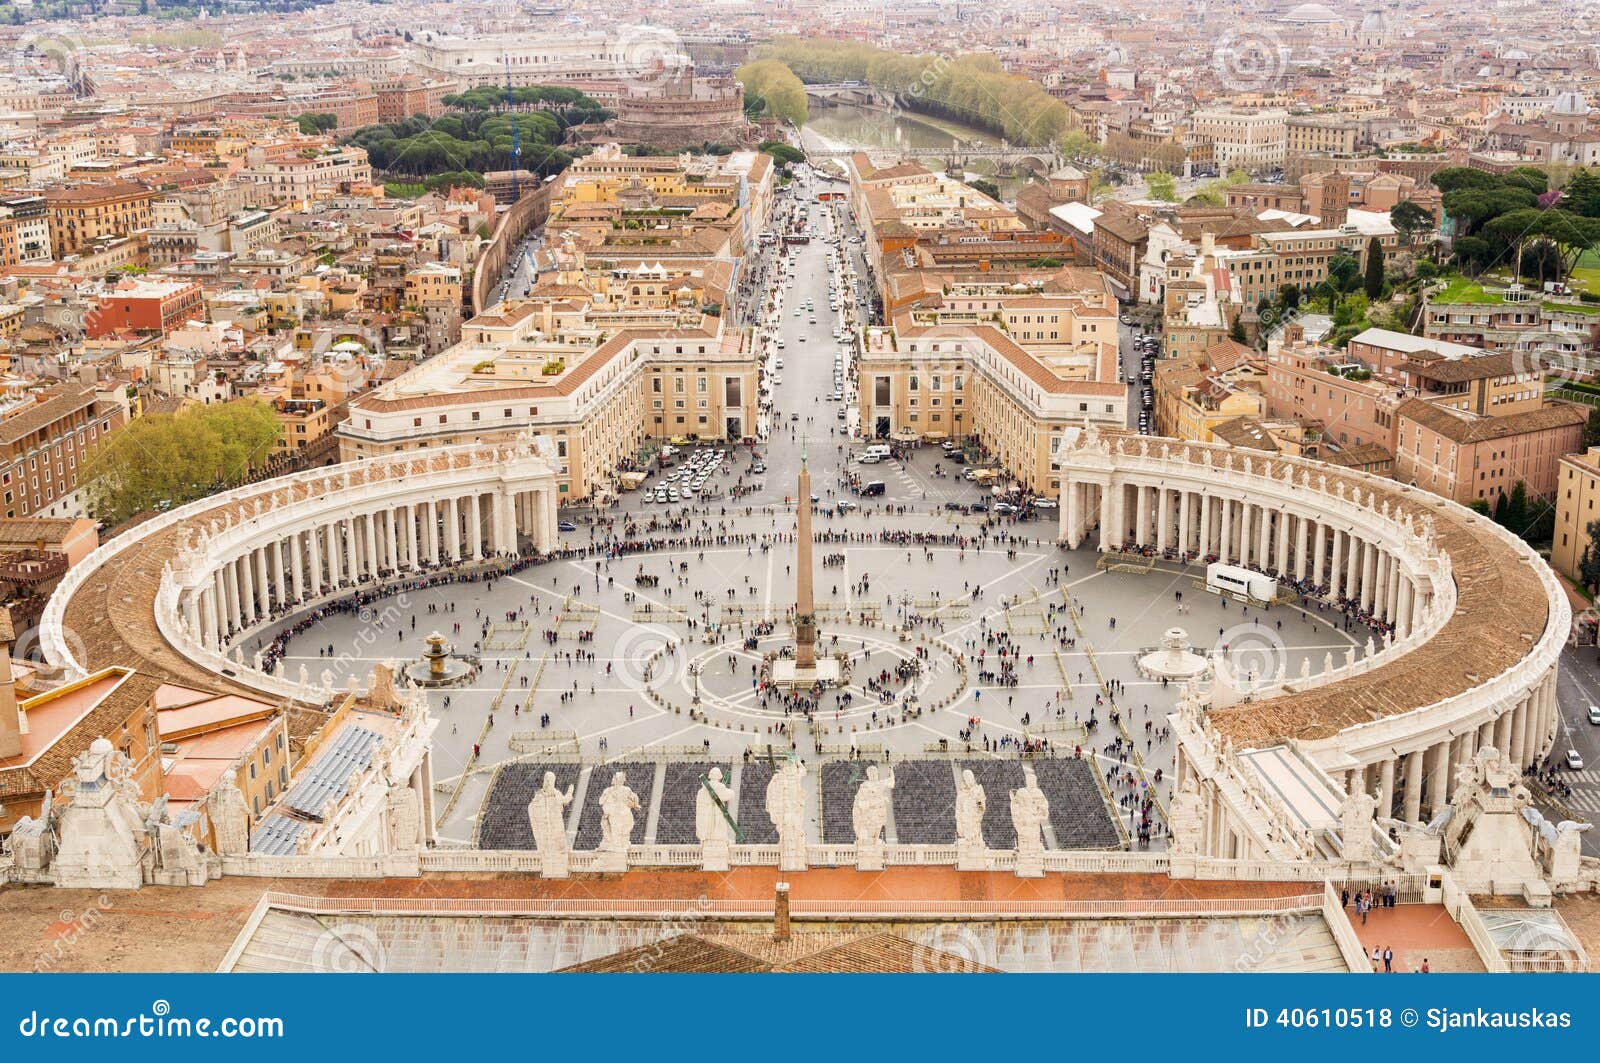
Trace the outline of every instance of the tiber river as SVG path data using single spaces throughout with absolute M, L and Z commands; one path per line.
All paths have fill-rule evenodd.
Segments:
M 824 104 L 814 99 L 810 101 L 809 120 L 804 130 L 808 144 L 818 139 L 830 150 L 885 149 L 927 150 L 947 148 L 959 142 L 998 145 L 1000 139 L 987 132 L 939 118 L 933 118 L 902 111 L 893 112 L 850 104 L 838 105 Z M 995 179 L 1005 197 L 1013 196 L 1022 181 L 1008 178 Z M 924 165 L 937 169 L 938 163 L 924 159 Z M 970 177 L 984 176 L 973 172 Z

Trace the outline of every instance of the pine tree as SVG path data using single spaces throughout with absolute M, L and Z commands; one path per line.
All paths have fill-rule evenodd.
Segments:
M 1369 300 L 1375 301 L 1381 296 L 1384 286 L 1384 254 L 1381 242 L 1375 235 L 1369 241 L 1367 248 L 1367 256 L 1364 288 Z

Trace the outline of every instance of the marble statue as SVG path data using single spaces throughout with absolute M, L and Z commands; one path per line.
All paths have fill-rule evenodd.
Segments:
M 882 870 L 884 865 L 884 832 L 886 828 L 891 805 L 894 776 L 892 771 L 884 778 L 876 764 L 867 766 L 865 779 L 857 790 L 852 807 L 852 823 L 856 842 L 858 870 Z
M 1169 820 L 1172 836 L 1168 846 L 1169 855 L 1176 857 L 1194 857 L 1198 855 L 1205 824 L 1205 801 L 1200 792 L 1196 779 L 1191 775 L 1173 795 L 1169 816 Z
M 626 785 L 626 773 L 618 771 L 600 798 L 602 836 L 599 851 L 602 856 L 603 870 L 626 870 L 626 851 L 630 845 L 634 822 L 634 813 L 640 810 L 640 802 L 634 791 Z
M 964 769 L 957 791 L 955 811 L 959 870 L 974 870 L 987 868 L 982 825 L 987 803 L 984 788 L 978 784 L 971 769 Z
M 422 844 L 422 827 L 420 805 L 420 796 L 417 791 L 409 786 L 399 785 L 390 790 L 387 801 L 388 829 L 388 840 L 391 852 L 401 853 L 416 851 Z
M 249 819 L 245 798 L 236 783 L 234 773 L 224 773 L 217 786 L 213 788 L 207 799 L 207 814 L 212 827 L 215 851 L 224 856 L 242 856 L 248 851 Z
M 1044 873 L 1043 859 L 1044 851 L 1043 830 L 1048 823 L 1049 809 L 1048 799 L 1039 787 L 1032 767 L 1024 766 L 1024 786 L 1010 792 L 1010 809 L 1017 836 L 1017 875 L 1025 877 L 1042 877 Z
M 147 823 L 139 808 L 139 791 L 130 759 L 103 737 L 95 739 L 86 750 L 73 758 L 71 772 L 60 787 L 64 806 L 57 826 L 58 848 L 53 864 L 58 887 L 96 889 L 137 889 L 144 883 L 143 866 L 150 839 Z
M 570 872 L 570 848 L 566 831 L 566 809 L 574 799 L 574 787 L 570 785 L 565 792 L 557 790 L 555 772 L 546 771 L 540 788 L 535 794 L 528 807 L 528 814 L 536 849 L 541 859 L 540 870 L 543 878 L 565 878 Z
M 695 825 L 697 840 L 702 844 L 720 842 L 725 844 L 731 841 L 732 831 L 728 818 L 733 792 L 725 782 L 720 767 L 713 766 L 696 794 L 695 811 Z
M 1373 831 L 1377 802 L 1374 796 L 1358 789 L 1349 795 L 1340 808 L 1341 838 L 1341 856 L 1347 862 L 1361 862 L 1371 859 L 1373 850 Z
M 772 777 L 765 795 L 765 808 L 779 834 L 780 871 L 802 870 L 806 867 L 805 802 L 804 780 L 806 773 L 805 765 L 796 760 L 790 760 Z
M 730 820 L 733 791 L 724 781 L 721 768 L 714 765 L 696 792 L 695 807 L 695 831 L 702 848 L 703 869 L 709 871 L 724 871 L 730 868 L 730 847 L 733 841 L 733 831 Z

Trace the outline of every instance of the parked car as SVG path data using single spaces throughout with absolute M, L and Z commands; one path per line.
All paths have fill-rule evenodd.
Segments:
M 1574 749 L 1570 749 L 1566 751 L 1565 760 L 1566 765 L 1569 770 L 1580 771 L 1584 769 L 1584 762 L 1578 751 Z
M 1588 720 L 1591 725 L 1600 725 L 1600 705 L 1589 704 L 1587 711 Z
M 576 526 L 572 521 L 563 520 L 558 522 L 558 530 L 562 532 L 573 532 L 577 530 Z

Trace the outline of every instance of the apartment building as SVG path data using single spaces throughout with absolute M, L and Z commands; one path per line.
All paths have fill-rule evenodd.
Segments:
M 53 257 L 60 258 L 89 249 L 98 241 L 112 237 L 123 237 L 151 227 L 154 192 L 138 183 L 117 181 L 98 184 L 73 185 L 49 189 L 45 194 Z
M 643 440 L 680 437 L 736 441 L 755 436 L 759 403 L 757 362 L 746 332 L 723 330 L 721 318 L 695 316 L 692 325 L 678 311 L 648 312 L 591 320 L 588 305 L 552 299 L 500 305 L 464 324 L 461 342 L 403 375 L 353 399 L 337 432 L 342 460 L 472 441 L 509 441 L 530 433 L 550 439 L 555 449 L 559 492 L 565 502 L 595 497 L 615 471 L 633 461 Z
M 1192 114 L 1190 127 L 1191 139 L 1196 142 L 1209 145 L 1215 165 L 1221 173 L 1235 168 L 1252 169 L 1282 165 L 1286 158 L 1289 112 L 1279 109 L 1267 109 L 1256 111 L 1236 111 L 1220 109 L 1201 109 Z
M 860 429 L 865 437 L 937 439 L 975 435 L 1010 477 L 1035 493 L 1054 495 L 1060 488 L 1059 451 L 1088 423 L 1120 428 L 1126 427 L 1126 386 L 1114 380 L 1084 379 L 1079 367 L 1022 346 L 993 323 L 917 325 L 909 314 L 892 328 L 868 328 L 858 360 Z
M 1580 568 L 1585 550 L 1592 540 L 1587 529 L 1591 523 L 1600 520 L 1600 447 L 1591 447 L 1580 453 L 1564 455 L 1559 459 L 1557 476 L 1556 515 L 1550 560 L 1556 571 L 1576 582 L 1582 583 Z
M 95 443 L 124 423 L 123 407 L 97 401 L 96 387 L 70 381 L 45 390 L 15 394 L 0 401 L 0 500 L 6 517 L 78 517 L 84 512 L 76 492 L 79 465 Z
M 1414 399 L 1399 404 L 1396 413 L 1395 479 L 1467 505 L 1476 501 L 1492 505 L 1501 493 L 1509 494 L 1520 481 L 1532 497 L 1551 497 L 1556 494 L 1560 459 L 1580 449 L 1588 408 L 1568 403 L 1551 403 L 1540 408 L 1501 417 L 1478 416 L 1424 400 Z

